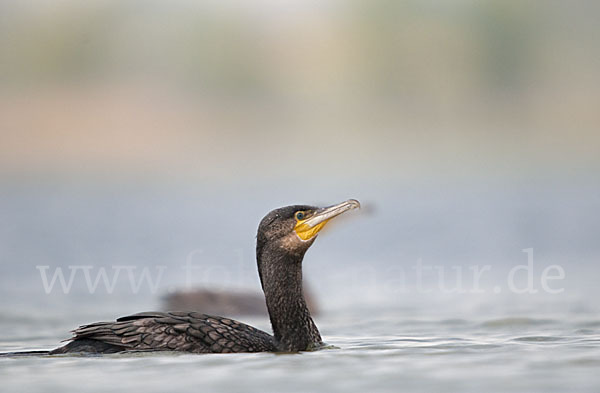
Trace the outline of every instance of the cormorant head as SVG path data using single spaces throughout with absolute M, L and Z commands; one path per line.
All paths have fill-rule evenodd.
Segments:
M 273 210 L 264 217 L 259 225 L 257 237 L 257 256 L 259 260 L 266 245 L 270 246 L 268 252 L 278 251 L 289 254 L 303 255 L 315 240 L 317 235 L 327 222 L 345 212 L 360 207 L 358 200 L 351 199 L 344 202 L 324 208 L 304 205 L 294 205 Z

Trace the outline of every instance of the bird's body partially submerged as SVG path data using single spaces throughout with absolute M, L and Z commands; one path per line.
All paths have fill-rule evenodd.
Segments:
M 195 353 L 261 352 L 277 350 L 272 336 L 258 329 L 231 319 L 192 312 L 145 312 L 117 319 L 117 322 L 101 322 L 82 326 L 73 331 L 74 337 L 70 343 L 49 353 L 56 354 L 79 352 L 92 353 L 113 353 L 125 351 L 181 351 Z
M 194 353 L 255 352 L 293 352 L 318 349 L 324 343 L 307 307 L 302 290 L 302 262 L 305 254 L 326 222 L 344 212 L 361 206 L 356 200 L 350 200 L 337 205 L 321 209 L 309 206 L 291 206 L 274 210 L 264 217 L 258 228 L 256 253 L 259 274 L 273 330 L 273 336 L 256 328 L 230 319 L 193 312 L 147 312 L 120 318 L 113 322 L 100 322 L 82 326 L 73 331 L 74 335 L 66 345 L 49 352 L 51 354 L 78 353 L 114 353 L 126 351 L 180 351 Z

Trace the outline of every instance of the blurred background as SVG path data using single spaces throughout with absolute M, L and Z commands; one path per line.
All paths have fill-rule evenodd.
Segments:
M 160 297 L 184 285 L 259 290 L 254 257 L 254 236 L 259 221 L 270 209 L 294 203 L 327 205 L 355 197 L 363 203 L 362 214 L 350 214 L 322 234 L 305 261 L 306 278 L 325 312 L 386 305 L 399 315 L 418 304 L 417 311 L 469 315 L 501 309 L 517 315 L 524 303 L 535 302 L 538 312 L 596 312 L 600 222 L 600 46 L 599 3 L 594 1 L 303 1 L 297 0 L 151 1 L 0 0 L 0 285 L 2 318 L 21 317 L 33 310 L 55 315 L 55 323 L 66 315 L 98 319 L 159 307 Z M 123 272 L 112 293 L 101 286 L 91 295 L 80 275 L 67 295 L 57 288 L 46 294 L 38 266 L 48 266 L 49 277 L 58 267 L 86 266 L 111 268 L 116 265 L 147 267 L 155 278 L 158 265 L 167 267 L 155 291 L 144 285 L 134 294 Z M 481 285 L 486 294 L 449 294 L 439 288 L 435 269 L 427 275 L 431 293 L 414 290 L 413 268 L 418 261 L 431 266 L 492 266 Z M 536 288 L 543 268 L 556 263 L 565 269 L 565 279 L 552 285 L 566 289 L 558 295 L 493 293 L 495 286 L 504 288 L 508 269 L 527 262 L 526 248 L 534 248 Z M 189 283 L 181 268 L 189 260 L 198 267 Z M 450 269 L 444 280 L 451 289 L 453 283 Z

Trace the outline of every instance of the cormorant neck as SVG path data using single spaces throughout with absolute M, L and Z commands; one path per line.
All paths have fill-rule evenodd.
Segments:
M 280 351 L 293 352 L 313 349 L 322 344 L 321 336 L 310 314 L 303 295 L 302 284 L 302 262 L 305 250 L 299 253 L 294 253 L 277 248 L 268 246 L 263 249 L 261 254 L 257 256 L 263 289 L 277 347 Z

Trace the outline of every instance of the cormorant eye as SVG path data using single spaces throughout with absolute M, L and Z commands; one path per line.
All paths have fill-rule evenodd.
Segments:
M 296 215 L 296 219 L 298 220 L 302 220 L 304 217 L 304 213 L 302 212 L 297 212 Z

